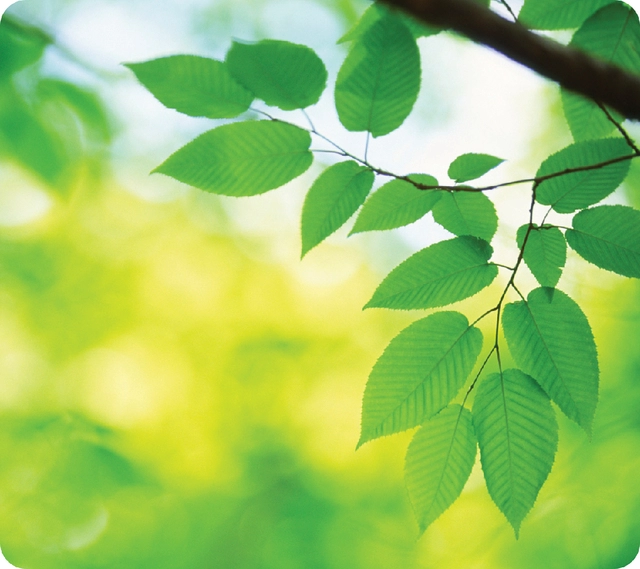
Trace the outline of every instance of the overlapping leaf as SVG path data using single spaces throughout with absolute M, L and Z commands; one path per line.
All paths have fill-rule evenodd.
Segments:
M 415 322 L 393 339 L 373 368 L 366 387 L 363 402 L 361 435 L 358 447 L 370 440 L 402 431 L 420 424 L 446 406 L 455 396 L 465 382 L 475 363 L 482 346 L 482 334 L 476 327 L 470 327 L 465 315 L 455 312 L 438 312 Z
M 624 276 L 640 278 L 640 212 L 630 207 L 616 205 L 614 206 L 601 206 L 579 212 L 573 219 L 573 229 L 566 232 L 566 238 L 569 245 L 585 259 L 601 268 L 612 271 Z
M 613 0 L 526 0 L 517 18 L 527 26 L 535 29 L 552 30 L 573 29 L 579 26 L 592 14 L 605 5 L 610 4 Z
M 476 153 L 467 153 L 456 158 L 449 167 L 447 175 L 457 183 L 473 180 L 480 177 L 499 165 L 505 160 L 491 155 Z
M 445 192 L 441 199 L 436 203 L 433 209 L 433 215 L 436 222 L 455 235 L 471 235 L 489 241 L 494 237 L 498 224 L 498 217 L 492 201 L 481 192 Z
M 405 480 L 416 517 L 422 532 L 445 511 L 460 495 L 471 472 L 476 457 L 476 439 L 473 427 L 471 413 L 466 409 L 456 404 L 446 408 L 437 415 L 426 422 L 414 437 L 407 451 L 405 467 Z
M 204 133 L 174 153 L 153 171 L 170 176 L 182 182 L 212 193 L 233 196 L 247 196 L 260 194 L 283 185 L 306 171 L 312 163 L 313 157 L 309 149 L 311 138 L 308 132 L 295 126 L 280 122 L 258 121 L 227 124 Z
M 325 88 L 327 80 L 327 72 L 323 62 L 312 49 L 306 46 L 278 40 L 263 40 L 253 44 L 234 42 L 225 59 L 231 75 L 241 84 L 269 105 L 278 107 L 284 111 L 309 107 L 317 102 Z
M 375 177 L 371 170 L 352 161 L 347 161 L 336 164 L 326 169 L 313 184 L 306 197 L 303 208 L 301 225 L 302 239 L 302 256 L 345 223 L 364 201 L 372 186 Z
M 408 309 L 431 308 L 446 305 L 472 296 L 490 284 L 498 274 L 497 266 L 488 263 L 493 251 L 488 242 L 469 236 L 463 236 L 435 244 L 414 254 L 394 269 L 381 283 L 365 307 L 382 307 L 394 309 Z
M 525 262 L 540 285 L 547 287 L 555 287 L 559 280 L 566 261 L 566 241 L 561 231 L 555 227 L 539 227 L 534 224 L 528 236 L 523 256 Z M 518 229 L 516 238 L 518 246 L 521 250 L 528 227 L 526 223 Z
M 135 73 L 138 80 L 165 106 L 191 116 L 215 118 L 233 118 L 248 110 L 254 95 L 237 83 L 230 74 L 225 63 L 208 58 L 191 55 L 176 55 L 138 63 L 125 64 Z
M 361 36 L 354 40 L 351 50 L 339 71 L 335 88 L 335 102 L 340 121 L 349 131 L 369 131 L 375 137 L 385 135 L 399 127 L 409 115 L 417 98 L 421 81 L 420 56 L 415 40 L 407 27 L 394 16 L 383 15 L 372 24 Z
M 614 64 L 635 74 L 640 73 L 640 25 L 638 17 L 633 9 L 620 2 L 614 2 L 606 6 L 590 17 L 574 35 L 570 43 L 572 47 L 589 52 L 601 59 Z M 562 98 L 564 113 L 575 140 L 583 140 L 603 137 L 611 133 L 615 127 L 602 110 L 594 102 L 572 92 L 562 89 Z M 614 112 L 613 116 L 619 121 L 623 120 L 621 116 Z M 575 4 L 582 4 L 583 0 Z
M 541 177 L 571 169 L 592 166 L 594 168 L 551 178 L 540 183 L 537 189 L 536 198 L 539 203 L 552 206 L 554 210 L 560 213 L 570 213 L 597 203 L 613 192 L 623 181 L 629 171 L 629 160 L 621 160 L 602 167 L 595 167 L 599 164 L 631 155 L 631 151 L 623 138 L 608 138 L 599 140 L 587 141 L 572 144 L 547 158 L 541 165 L 535 177 Z
M 413 223 L 429 212 L 442 196 L 443 192 L 435 190 L 421 190 L 405 180 L 392 180 L 381 187 L 368 198 L 359 214 L 351 234 L 368 231 L 392 229 Z M 426 174 L 414 174 L 409 177 L 415 182 L 430 186 L 436 186 L 438 183 L 436 179 Z
M 589 432 L 597 403 L 599 378 L 597 354 L 592 332 L 585 316 L 578 305 L 562 291 L 550 288 L 537 288 L 530 293 L 527 300 L 509 304 L 504 309 L 503 326 L 508 345 L 515 361 L 522 370 L 533 377 L 565 414 Z
M 512 525 L 517 538 L 522 521 L 532 507 L 552 467 L 558 440 L 558 427 L 549 398 L 534 380 L 519 370 L 513 369 L 488 376 L 479 387 L 473 407 L 473 421 L 479 444 L 483 471 L 489 492 L 493 500 Z

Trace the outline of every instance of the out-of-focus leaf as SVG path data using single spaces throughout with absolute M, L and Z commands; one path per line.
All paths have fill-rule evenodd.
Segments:
M 327 78 L 327 71 L 322 61 L 312 49 L 306 46 L 278 40 L 263 40 L 253 44 L 234 42 L 226 57 L 226 62 L 232 76 L 259 98 L 269 105 L 278 107 L 284 110 L 301 109 L 315 104 L 319 99 L 326 86 Z
M 479 444 L 484 475 L 490 495 L 495 503 L 512 525 L 517 538 L 522 521 L 532 507 L 552 467 L 558 441 L 558 427 L 549 398 L 532 378 L 515 368 L 489 375 L 479 386 L 473 408 L 473 421 Z
M 352 161 L 346 161 L 334 165 L 326 169 L 313 184 L 306 197 L 303 208 L 301 224 L 302 242 L 302 256 L 343 225 L 364 201 L 373 184 L 374 175 L 371 170 Z
M 406 430 L 422 423 L 450 403 L 465 382 L 475 363 L 482 347 L 482 334 L 476 327 L 470 327 L 465 315 L 455 312 L 438 312 L 415 322 L 394 338 L 376 363 L 371 373 L 364 393 L 361 432 L 359 446 L 372 439 Z
M 614 0 L 526 0 L 517 18 L 525 25 L 535 29 L 556 30 L 577 28 L 592 14 L 605 5 L 609 4 Z
M 621 2 L 614 2 L 601 9 L 590 17 L 574 35 L 570 43 L 572 47 L 588 52 L 603 60 L 614 64 L 634 74 L 640 74 L 640 23 L 634 10 Z M 561 93 L 565 117 L 576 141 L 599 138 L 609 135 L 616 127 L 594 102 L 572 92 L 562 89 Z M 593 0 L 587 1 L 574 2 L 575 7 L 595 2 Z M 612 115 L 618 122 L 622 121 L 624 117 L 613 111 Z
M 418 96 L 421 80 L 420 55 L 415 40 L 406 26 L 395 17 L 383 16 L 368 28 L 366 32 L 353 43 L 351 50 L 339 71 L 335 88 L 335 102 L 340 121 L 349 131 L 369 131 L 375 137 L 387 134 L 399 127 L 409 115 Z
M 413 438 L 406 455 L 405 476 L 408 491 L 420 529 L 424 531 L 434 521 L 457 499 L 471 473 L 476 454 L 476 438 L 473 427 L 471 413 L 465 408 L 455 404 L 446 408 L 437 415 L 426 422 Z
M 568 417 L 590 432 L 598 398 L 599 374 L 597 352 L 590 326 L 580 307 L 562 291 L 550 288 L 537 288 L 530 293 L 527 300 L 509 304 L 504 308 L 503 325 L 505 336 L 514 359 L 520 368 L 535 379 L 552 399 Z
M 566 261 L 566 241 L 561 231 L 557 228 L 534 225 L 529 233 L 523 257 L 525 262 L 540 285 L 547 287 L 555 287 L 559 280 Z M 521 250 L 529 225 L 525 224 L 518 229 L 516 238 L 518 246 Z
M 441 199 L 436 203 L 433 209 L 434 220 L 452 233 L 459 236 L 468 235 L 491 241 L 497 230 L 498 222 L 497 214 L 492 201 L 481 192 L 459 192 L 445 192 Z
M 405 180 L 392 180 L 381 187 L 367 199 L 350 234 L 368 231 L 393 229 L 413 223 L 428 213 L 443 195 L 443 192 L 435 190 L 421 190 Z M 409 176 L 415 182 L 430 186 L 436 186 L 438 183 L 436 179 L 426 174 L 413 174 Z
M 539 203 L 552 206 L 554 210 L 560 213 L 570 213 L 596 203 L 608 196 L 622 183 L 629 169 L 630 160 L 622 160 L 606 166 L 585 170 L 551 178 L 540 183 L 536 192 L 536 198 Z M 633 154 L 623 138 L 608 138 L 604 139 L 575 143 L 557 152 L 544 160 L 535 176 L 541 177 L 566 170 L 590 166 Z
M 225 63 L 213 59 L 191 55 L 175 55 L 138 63 L 124 64 L 133 71 L 140 82 L 165 106 L 191 116 L 215 118 L 233 118 L 247 111 L 253 100 L 253 94 L 240 85 L 231 75 Z
M 5 11 L 0 22 L 0 80 L 6 79 L 19 70 L 35 62 L 42 57 L 44 49 L 53 41 L 48 35 L 38 28 L 21 21 Z
M 583 258 L 601 268 L 612 271 L 624 276 L 640 278 L 640 212 L 630 207 L 617 205 L 613 206 L 601 206 L 582 211 L 575 215 L 572 223 L 573 229 L 567 230 L 566 235 L 567 242 Z
M 475 153 L 467 153 L 456 158 L 449 167 L 447 175 L 457 183 L 461 183 L 479 178 L 502 163 L 505 160 L 491 155 Z
M 170 176 L 180 181 L 206 191 L 229 196 L 246 196 L 257 195 L 281 186 L 305 172 L 313 162 L 313 156 L 309 149 L 311 138 L 308 132 L 295 126 L 280 122 L 258 121 L 227 124 L 204 133 L 174 153 L 153 171 Z
M 395 268 L 382 282 L 364 308 L 379 307 L 398 309 L 417 309 L 444 306 L 472 296 L 490 284 L 498 274 L 498 267 L 488 262 L 493 252 L 488 242 L 469 236 L 464 236 L 434 244 L 416 253 Z

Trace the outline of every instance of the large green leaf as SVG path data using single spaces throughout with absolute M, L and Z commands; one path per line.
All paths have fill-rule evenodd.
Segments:
M 588 19 L 574 35 L 570 43 L 571 46 L 588 52 L 605 61 L 610 62 L 634 74 L 640 73 L 640 23 L 634 10 L 620 2 L 616 2 L 603 8 Z M 611 133 L 615 127 L 598 106 L 592 101 L 574 93 L 563 89 L 562 98 L 564 113 L 575 140 L 583 140 L 603 137 Z M 624 118 L 613 111 L 613 115 L 619 122 Z
M 436 222 L 455 235 L 471 235 L 489 241 L 493 238 L 498 226 L 498 217 L 492 201 L 481 192 L 459 192 L 446 192 L 433 208 L 433 215 Z
M 317 102 L 325 88 L 327 80 L 327 71 L 322 61 L 312 49 L 306 46 L 278 40 L 263 40 L 252 44 L 234 42 L 226 57 L 226 61 L 230 72 L 236 80 L 269 105 L 278 107 L 284 111 L 309 107 Z
M 609 4 L 614 0 L 526 0 L 518 16 L 519 20 L 528 27 L 547 30 L 556 30 L 577 28 L 592 14 L 605 5 Z
M 489 492 L 493 500 L 512 525 L 517 538 L 522 521 L 532 507 L 553 465 L 558 439 L 558 428 L 554 412 L 548 397 L 534 380 L 519 370 L 512 369 L 489 375 L 479 386 L 473 408 L 473 421 L 479 444 L 483 471 Z
M 415 322 L 394 338 L 376 363 L 371 373 L 364 393 L 361 432 L 359 446 L 372 439 L 406 430 L 422 423 L 450 403 L 465 382 L 475 363 L 482 347 L 482 334 L 476 327 L 470 327 L 465 315 L 455 312 L 438 312 Z
M 375 137 L 387 134 L 400 126 L 410 113 L 417 98 L 421 81 L 420 56 L 415 40 L 406 26 L 395 17 L 383 16 L 367 29 L 365 33 L 354 41 L 351 50 L 339 71 L 335 88 L 335 104 L 341 122 L 349 131 L 369 131 Z
M 414 254 L 394 269 L 379 286 L 365 308 L 378 307 L 397 309 L 416 309 L 443 306 L 472 296 L 490 284 L 498 274 L 498 266 L 488 263 L 493 251 L 488 242 L 469 236 L 464 236 L 437 243 Z
M 573 230 L 567 230 L 566 235 L 567 243 L 586 260 L 604 269 L 609 270 L 628 277 L 640 278 L 640 212 L 630 207 L 617 205 L 613 206 L 601 206 L 579 212 L 573 219 Z
M 191 55 L 175 55 L 139 63 L 124 64 L 133 71 L 140 82 L 165 106 L 191 116 L 215 118 L 234 118 L 249 109 L 254 95 L 237 83 L 230 74 L 225 63 L 208 58 Z
M 428 213 L 443 195 L 443 191 L 431 190 L 421 190 L 405 180 L 392 180 L 381 187 L 367 199 L 357 219 L 351 234 L 368 231 L 379 230 L 387 230 L 407 225 L 416 221 Z M 438 183 L 436 179 L 426 174 L 414 174 L 409 176 L 415 182 L 435 187 Z
M 555 287 L 559 280 L 566 261 L 566 241 L 561 231 L 557 227 L 544 226 L 540 227 L 534 224 L 528 236 L 523 256 L 525 262 L 540 285 L 548 287 Z M 518 247 L 522 248 L 529 224 L 525 224 L 518 229 L 516 238 Z
M 560 213 L 570 213 L 598 202 L 613 192 L 623 181 L 629 169 L 629 160 L 624 160 L 599 168 L 576 172 L 552 178 L 541 182 L 536 191 L 536 198 L 539 203 L 552 206 L 554 210 Z M 540 177 L 570 169 L 590 166 L 632 154 L 623 138 L 608 138 L 604 139 L 575 143 L 550 156 L 541 165 L 535 177 Z
M 396 17 L 407 26 L 415 38 L 430 36 L 439 33 L 442 29 L 427 26 L 407 15 L 392 12 L 383 5 L 376 3 L 372 3 L 365 11 L 357 22 L 338 40 L 338 44 L 356 40 L 362 37 L 367 30 L 376 22 L 383 17 Z
M 53 39 L 40 29 L 25 22 L 5 12 L 2 16 L 0 22 L 0 78 L 5 79 L 17 71 L 35 62 L 41 58 L 47 45 L 52 43 Z
M 307 194 L 303 207 L 301 224 L 302 240 L 302 256 L 345 223 L 364 201 L 373 184 L 374 175 L 371 170 L 352 161 L 347 161 L 336 164 L 326 169 L 316 180 Z
M 295 126 L 280 122 L 258 121 L 227 124 L 206 132 L 174 153 L 153 171 L 170 176 L 182 182 L 212 193 L 233 196 L 247 196 L 260 194 L 283 185 L 306 171 L 312 163 L 313 156 L 309 149 L 311 138 L 308 132 Z
M 457 499 L 470 475 L 476 457 L 476 440 L 470 411 L 458 405 L 453 405 L 446 408 L 437 415 L 426 422 L 414 437 L 407 451 L 405 467 L 405 480 L 414 511 L 421 531 L 425 530 L 434 521 Z
M 499 165 L 505 160 L 491 155 L 474 153 L 467 153 L 456 158 L 449 167 L 447 175 L 457 183 L 461 183 L 478 178 Z
M 562 291 L 550 288 L 537 288 L 530 293 L 527 300 L 509 304 L 504 308 L 503 325 L 506 339 L 514 359 L 520 368 L 535 379 L 565 414 L 589 432 L 597 403 L 599 375 L 596 347 L 588 321 L 578 305 Z

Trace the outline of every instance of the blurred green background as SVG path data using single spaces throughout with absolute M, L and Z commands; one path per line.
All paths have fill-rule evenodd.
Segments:
M 601 358 L 602 386 L 592 441 L 562 417 L 557 462 L 517 540 L 488 495 L 478 463 L 461 498 L 420 538 L 402 480 L 403 457 L 411 433 L 375 441 L 356 452 L 362 391 L 371 367 L 393 335 L 417 316 L 361 309 L 383 274 L 417 247 L 439 237 L 429 219 L 403 232 L 345 239 L 345 230 L 299 262 L 298 220 L 303 196 L 320 166 L 286 187 L 258 198 L 233 200 L 204 194 L 148 172 L 178 146 L 217 123 L 183 117 L 161 107 L 120 64 L 179 52 L 223 57 L 232 39 L 279 38 L 309 44 L 321 54 L 334 78 L 346 48 L 334 44 L 367 5 L 357 0 L 174 0 L 24 0 L 8 10 L 0 24 L 0 548 L 11 563 L 25 569 L 126 568 L 325 569 L 515 569 L 605 569 L 624 566 L 634 558 L 640 542 L 640 286 L 571 260 L 560 286 L 581 302 L 592 323 Z M 494 151 L 514 162 L 505 176 L 535 169 L 540 159 L 569 141 L 555 90 L 456 38 L 430 38 L 423 43 L 425 87 L 410 123 L 371 149 L 371 160 L 404 171 L 422 170 L 440 176 L 457 151 Z M 496 197 L 506 225 L 495 244 L 499 254 L 511 242 L 522 212 L 512 193 Z M 316 123 L 338 141 L 341 136 L 329 94 L 311 111 Z M 635 168 L 617 200 L 640 204 L 640 169 Z M 479 313 L 492 290 L 464 304 L 469 314 Z M 484 124 L 497 105 L 501 122 L 489 133 Z M 364 139 L 349 134 L 345 142 L 360 150 Z M 460 73 L 448 69 L 451 62 L 464 64 Z M 521 97 L 523 80 L 534 94 Z

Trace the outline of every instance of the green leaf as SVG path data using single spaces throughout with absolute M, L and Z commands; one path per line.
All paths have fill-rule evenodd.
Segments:
M 455 235 L 471 235 L 489 241 L 494 237 L 498 224 L 498 217 L 492 201 L 481 192 L 468 192 L 459 191 L 455 192 L 445 192 L 433 209 L 433 215 L 436 222 Z
M 418 309 L 444 306 L 472 296 L 490 284 L 498 274 L 497 266 L 487 263 L 493 251 L 488 242 L 469 236 L 464 236 L 434 244 L 416 253 L 395 268 L 382 282 L 365 308 L 380 307 L 395 309 Z
M 347 161 L 336 164 L 326 169 L 316 180 L 307 194 L 303 207 L 301 227 L 302 231 L 302 256 L 343 225 L 364 201 L 373 184 L 374 175 L 371 170 L 352 161 Z
M 312 49 L 306 46 L 278 40 L 263 40 L 252 44 L 234 42 L 227 55 L 226 60 L 230 73 L 234 78 L 267 104 L 285 110 L 302 109 L 317 103 L 326 86 L 327 78 L 327 71 L 323 62 Z
M 233 196 L 247 196 L 260 194 L 279 187 L 292 180 L 307 170 L 313 161 L 313 156 L 309 149 L 311 138 L 307 131 L 286 123 L 267 121 L 258 121 L 227 124 L 206 132 L 174 153 L 153 171 L 170 176 L 182 182 L 212 193 Z
M 470 475 L 476 457 L 476 439 L 473 427 L 471 413 L 465 408 L 455 404 L 446 408 L 437 415 L 426 422 L 414 437 L 407 451 L 405 467 L 405 478 L 408 491 L 421 532 L 425 531 L 460 495 Z
M 634 74 L 640 74 L 640 23 L 634 10 L 620 2 L 616 2 L 603 8 L 588 19 L 574 35 L 570 43 L 572 47 L 591 53 L 598 58 L 616 65 Z M 565 116 L 575 140 L 583 140 L 603 137 L 608 135 L 616 128 L 600 108 L 592 101 L 564 89 L 561 92 Z M 615 119 L 621 122 L 624 117 L 612 111 Z
M 547 478 L 553 464 L 558 441 L 558 427 L 553 409 L 547 396 L 533 379 L 519 370 L 511 369 L 489 375 L 479 386 L 473 408 L 473 421 L 479 444 L 484 475 L 489 492 L 493 500 L 513 527 L 517 538 L 522 521 L 532 507 L 543 484 Z
M 443 191 L 431 190 L 421 190 L 405 180 L 392 180 L 381 187 L 367 199 L 350 234 L 368 231 L 393 229 L 413 223 L 428 213 L 443 195 Z M 408 177 L 418 183 L 430 186 L 437 186 L 437 180 L 431 176 L 424 174 L 413 174 Z
M 46 47 L 53 42 L 53 39 L 40 29 L 11 16 L 6 12 L 1 15 L 0 28 L 0 78 L 5 79 L 21 69 L 38 61 L 42 56 Z
M 138 63 L 124 64 L 134 72 L 138 80 L 165 106 L 194 117 L 224 118 L 233 118 L 247 111 L 253 100 L 253 95 L 232 78 L 225 63 L 208 58 L 190 55 L 176 55 Z
M 573 230 L 567 230 L 566 238 L 570 246 L 587 261 L 601 268 L 629 277 L 640 278 L 640 212 L 630 207 L 617 205 L 613 206 L 601 206 L 579 212 L 573 219 Z
M 449 167 L 447 175 L 457 183 L 460 183 L 479 178 L 502 163 L 504 159 L 485 154 L 471 153 L 467 153 L 456 158 Z
M 465 315 L 455 312 L 438 312 L 415 322 L 394 338 L 376 363 L 371 373 L 364 393 L 362 417 L 361 435 L 358 446 L 379 437 L 403 431 L 419 425 L 449 404 L 464 384 L 474 365 L 482 347 L 482 333 L 476 327 L 470 327 Z
M 415 40 L 406 26 L 394 17 L 384 16 L 378 20 L 359 38 L 354 42 L 351 50 L 339 71 L 335 88 L 335 102 L 340 121 L 349 131 L 369 131 L 375 137 L 385 135 L 399 127 L 410 113 L 417 98 L 421 81 L 420 56 Z
M 527 240 L 523 258 L 532 273 L 541 286 L 555 287 L 559 280 L 566 261 L 566 242 L 562 233 L 558 228 L 547 226 L 539 227 L 534 224 Z M 518 247 L 522 248 L 529 224 L 525 224 L 518 229 L 516 238 Z
M 528 295 L 528 300 L 509 304 L 504 308 L 503 327 L 509 348 L 518 366 L 537 381 L 551 398 L 568 417 L 590 432 L 598 397 L 599 374 L 596 347 L 588 321 L 578 305 L 562 291 L 550 288 L 537 288 Z
M 541 204 L 550 205 L 559 213 L 570 213 L 601 201 L 615 190 L 623 181 L 629 171 L 629 160 L 622 160 L 606 166 L 559 176 L 541 182 L 536 191 L 536 200 Z M 575 143 L 548 157 L 541 165 L 536 175 L 537 178 L 571 169 L 594 165 L 633 154 L 623 138 L 608 138 L 604 139 Z
M 605 5 L 609 4 L 614 0 L 526 0 L 518 16 L 519 21 L 529 28 L 548 30 L 556 30 L 577 28 L 592 14 Z
M 372 3 L 365 11 L 355 25 L 344 34 L 337 42 L 339 44 L 360 39 L 371 26 L 384 16 L 396 18 L 407 26 L 414 38 L 425 37 L 439 33 L 441 29 L 428 26 L 407 15 L 392 12 L 384 6 L 377 3 Z

